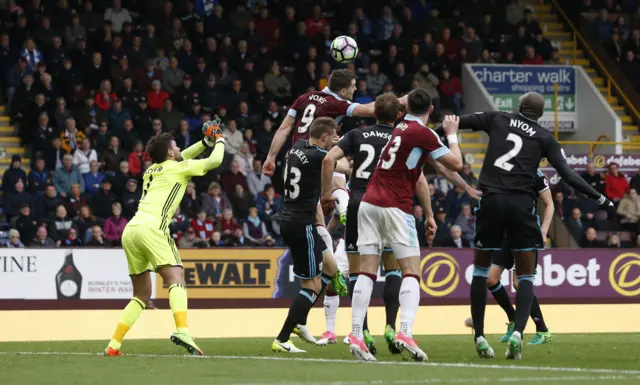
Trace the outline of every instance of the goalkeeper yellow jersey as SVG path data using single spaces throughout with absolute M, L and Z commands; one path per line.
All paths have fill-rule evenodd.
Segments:
M 192 176 L 201 176 L 220 165 L 224 155 L 224 145 L 217 144 L 209 157 L 204 159 L 193 159 L 201 153 L 206 147 L 199 141 L 182 152 L 183 161 L 168 160 L 164 162 L 154 164 L 145 171 L 143 178 L 142 195 L 137 212 L 128 225 L 145 225 L 152 229 L 156 229 L 166 234 L 172 217 L 182 199 L 187 185 Z

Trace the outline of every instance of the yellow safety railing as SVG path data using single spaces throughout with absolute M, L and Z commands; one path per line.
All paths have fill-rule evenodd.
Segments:
M 622 98 L 626 107 L 630 109 L 634 116 L 636 122 L 640 122 L 640 113 L 637 108 L 633 105 L 604 65 L 595 54 L 586 40 L 579 31 L 575 25 L 565 13 L 561 6 L 559 4 L 557 0 L 551 0 L 556 10 L 572 30 L 574 46 L 574 59 L 573 63 L 575 64 L 577 60 L 577 55 L 576 51 L 578 46 L 578 40 L 582 44 L 583 48 L 588 51 L 590 58 L 595 61 L 600 70 L 605 74 L 607 85 L 607 101 L 609 101 L 612 95 L 612 86 Z

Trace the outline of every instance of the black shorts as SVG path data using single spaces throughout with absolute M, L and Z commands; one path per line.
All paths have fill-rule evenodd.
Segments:
M 322 273 L 323 259 L 323 253 L 327 248 L 323 239 L 318 233 L 314 224 L 303 224 L 291 222 L 284 220 L 280 222 L 280 229 L 283 240 L 290 250 L 293 262 L 293 271 L 296 276 L 302 279 L 310 279 L 318 276 Z
M 357 241 L 358 243 L 358 212 L 361 201 L 360 199 L 350 199 L 348 204 L 347 211 L 346 223 L 345 228 L 345 248 L 347 253 L 358 253 Z
M 360 205 L 361 201 L 361 197 L 355 198 L 352 197 L 349 201 L 347 209 L 347 214 L 344 240 L 345 238 L 345 247 L 347 254 L 358 253 L 358 248 L 357 244 L 358 240 L 358 212 Z M 392 251 L 392 249 L 385 247 L 384 252 Z
M 506 270 L 510 270 L 514 268 L 515 262 L 512 252 L 508 247 L 506 240 L 503 244 L 503 249 L 494 251 L 492 257 L 492 264 L 498 267 L 502 268 Z M 536 250 L 536 262 L 535 260 L 536 269 L 534 270 L 534 274 L 536 273 L 538 261 L 538 253 Z
M 474 247 L 481 250 L 502 250 L 505 234 L 508 240 L 508 249 L 521 251 L 534 250 L 540 250 L 544 248 L 539 220 L 536 211 L 537 202 L 531 196 L 523 194 L 491 194 L 481 199 L 480 206 L 476 211 L 476 225 L 474 241 Z

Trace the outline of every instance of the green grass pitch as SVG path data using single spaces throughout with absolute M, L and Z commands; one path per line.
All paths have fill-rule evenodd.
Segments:
M 381 337 L 377 338 L 379 363 L 360 363 L 354 360 L 345 345 L 341 344 L 319 347 L 305 344 L 296 339 L 297 346 L 308 350 L 305 355 L 275 354 L 270 351 L 271 339 L 210 339 L 197 341 L 208 356 L 199 358 L 183 356 L 184 352 L 166 340 L 138 340 L 124 341 L 122 357 L 106 357 L 99 355 L 108 341 L 0 343 L 0 385 L 77 384 L 139 385 L 212 384 L 315 384 L 319 385 L 414 384 L 464 384 L 501 383 L 554 385 L 559 384 L 640 384 L 640 334 L 594 334 L 590 335 L 555 335 L 552 343 L 539 346 L 524 346 L 522 361 L 506 361 L 503 357 L 506 346 L 499 343 L 499 336 L 490 336 L 489 341 L 497 352 L 495 360 L 480 360 L 475 352 L 471 336 L 421 336 L 416 339 L 429 355 L 430 363 L 414 363 L 389 353 Z

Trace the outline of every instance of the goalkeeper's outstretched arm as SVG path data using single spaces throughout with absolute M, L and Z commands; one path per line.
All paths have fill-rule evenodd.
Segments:
M 206 148 L 206 145 L 201 141 L 198 142 L 190 146 L 182 151 L 182 156 L 183 160 L 187 160 L 194 159 L 200 155 Z
M 214 169 L 220 166 L 224 158 L 225 152 L 225 142 L 224 138 L 219 138 L 215 143 L 215 145 L 209 157 L 202 159 L 197 159 L 185 160 L 182 162 L 185 175 L 190 176 L 201 176 Z M 195 146 L 197 145 L 192 145 L 188 150 Z

